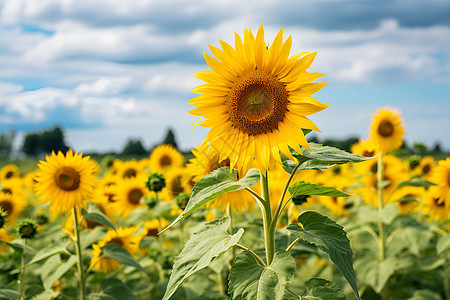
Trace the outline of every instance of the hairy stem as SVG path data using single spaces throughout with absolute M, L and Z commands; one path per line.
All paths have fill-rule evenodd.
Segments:
M 383 209 L 383 168 L 382 153 L 380 153 L 378 158 L 377 165 L 377 190 L 378 210 L 380 217 Z M 378 221 L 379 233 L 379 259 L 380 263 L 384 261 L 385 257 L 385 246 L 384 227 L 382 221 Z
M 24 298 L 25 287 L 24 283 L 25 269 L 25 251 L 23 251 L 21 255 L 21 264 L 19 276 L 19 300 L 23 300 Z M 25 244 L 26 246 L 27 240 L 27 239 L 24 239 Z
M 266 265 L 262 259 L 254 252 L 250 249 L 242 245 L 238 244 L 235 245 L 235 246 L 246 251 L 249 251 L 255 258 L 261 266 L 266 267 Z
M 275 248 L 275 226 L 272 226 L 272 214 L 270 201 L 269 190 L 269 185 L 268 183 L 267 170 L 264 175 L 261 171 L 261 185 L 262 195 L 261 195 L 264 200 L 262 207 L 261 205 L 263 215 L 264 225 L 264 231 L 266 254 L 267 264 L 270 265 L 273 259 Z
M 79 227 L 77 211 L 75 207 L 73 209 L 74 228 L 76 247 L 76 254 L 78 258 L 77 262 L 77 266 L 80 279 L 80 300 L 85 300 L 86 293 L 85 284 L 85 276 L 82 258 L 81 248 L 81 244 L 79 231 Z

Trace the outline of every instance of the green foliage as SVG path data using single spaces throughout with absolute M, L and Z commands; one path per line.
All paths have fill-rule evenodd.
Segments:
M 243 179 L 238 180 L 237 175 L 237 170 L 233 169 L 230 173 L 230 167 L 222 167 L 215 170 L 208 175 L 199 180 L 195 185 L 192 191 L 192 194 L 187 205 L 182 214 L 179 215 L 165 230 L 166 230 L 193 213 L 209 202 L 221 195 L 228 192 L 235 191 L 251 187 L 258 183 L 260 179 L 260 174 L 258 169 L 250 169 Z
M 134 156 L 132 155 L 141 156 L 148 155 L 149 153 L 145 148 L 143 145 L 141 140 L 137 139 L 132 139 L 130 138 L 127 142 L 122 151 L 122 155 L 127 155 Z
M 297 295 L 290 291 L 285 295 L 284 300 L 304 299 L 311 300 L 345 300 L 347 299 L 345 295 L 341 289 L 333 282 L 324 279 L 318 278 L 311 278 L 306 284 L 306 290 L 301 296 Z
M 41 279 L 45 290 L 49 290 L 58 279 L 59 279 L 66 273 L 75 265 L 77 260 L 75 255 L 71 255 L 67 260 L 63 262 L 60 255 L 54 255 L 47 260 L 40 269 L 41 271 Z
M 292 197 L 307 195 L 318 195 L 336 197 L 343 197 L 352 196 L 349 194 L 338 190 L 333 187 L 327 187 L 302 181 L 298 181 L 291 185 L 288 189 Z
M 446 234 L 446 235 L 440 237 L 437 242 L 436 247 L 437 254 L 441 254 L 449 250 L 450 250 L 450 234 Z
M 118 279 L 114 278 L 109 278 L 111 279 L 106 279 L 102 281 L 101 286 L 101 292 L 97 293 L 92 293 L 88 296 L 88 300 L 120 300 L 124 299 L 131 300 L 138 300 L 138 298 L 136 297 L 128 286 Z
M 132 256 L 124 249 L 119 245 L 114 243 L 109 243 L 107 244 L 101 248 L 102 252 L 102 257 L 107 258 L 111 258 L 116 260 L 122 264 L 125 265 L 133 267 L 145 273 L 146 272 L 135 258 Z
M 13 149 L 14 142 L 15 138 L 15 130 L 11 130 L 7 133 L 1 133 L 0 136 L 0 157 L 10 158 L 9 157 Z
M 207 267 L 212 261 L 222 253 L 226 251 L 231 247 L 237 244 L 243 233 L 243 229 L 240 229 L 236 234 L 232 235 L 227 233 L 231 220 L 228 216 L 225 218 L 208 223 L 202 226 L 191 238 L 186 244 L 179 256 L 176 257 L 172 271 L 163 300 L 169 299 L 175 292 L 179 286 L 195 273 Z
M 297 224 L 290 224 L 287 228 L 293 235 L 319 247 L 322 250 L 328 254 L 330 258 L 335 264 L 349 283 L 359 300 L 359 298 L 353 266 L 352 250 L 346 234 L 342 227 L 327 217 L 312 211 L 306 211 L 297 218 L 302 227 Z
M 2 299 L 15 300 L 19 298 L 19 292 L 16 291 L 2 284 L 0 284 L 0 299 Z
M 48 154 L 54 151 L 56 152 L 61 151 L 64 153 L 70 148 L 65 144 L 64 134 L 62 128 L 58 126 L 38 133 L 30 133 L 25 136 L 24 141 L 21 148 L 22 152 L 29 156 L 36 156 L 42 154 Z
M 271 300 L 282 299 L 287 285 L 294 276 L 296 268 L 294 259 L 289 253 L 283 250 L 276 250 L 274 256 L 272 263 L 268 266 L 261 266 L 252 254 L 246 251 L 239 254 L 231 268 L 229 278 L 229 292 L 232 296 L 232 299 L 260 299 Z
M 67 251 L 67 245 L 59 244 L 56 245 L 47 247 L 38 251 L 32 259 L 24 266 L 27 267 L 37 262 L 41 261 L 50 257 L 57 254 L 64 253 L 70 255 L 71 255 L 71 253 Z
M 176 149 L 178 149 L 178 146 L 176 140 L 175 135 L 172 129 L 169 128 L 161 144 L 167 144 L 171 145 Z
M 88 203 L 87 206 L 88 211 L 86 211 L 83 207 L 81 210 L 83 217 L 94 222 L 96 222 L 104 225 L 116 231 L 114 224 L 110 221 L 108 217 L 103 214 L 94 203 Z
M 433 183 L 422 179 L 417 178 L 413 178 L 413 179 L 406 181 L 400 182 L 397 187 L 398 188 L 404 187 L 406 186 L 423 187 L 427 188 L 436 184 Z

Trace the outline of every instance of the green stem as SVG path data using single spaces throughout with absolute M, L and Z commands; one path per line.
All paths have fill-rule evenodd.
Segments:
M 22 251 L 21 258 L 21 264 L 19 276 L 19 300 L 23 300 L 24 298 L 25 287 L 24 283 L 25 267 L 25 251 Z M 27 239 L 24 239 L 25 246 L 27 243 Z
M 280 200 L 278 204 L 277 208 L 275 212 L 274 217 L 272 222 L 277 222 L 280 216 L 283 209 L 284 209 L 283 202 L 287 191 L 291 181 L 292 181 L 293 177 L 295 174 L 300 165 L 299 162 L 291 173 L 289 178 L 285 186 L 281 195 Z
M 381 216 L 383 208 L 383 168 L 382 153 L 380 153 L 378 158 L 377 165 L 377 192 L 378 208 L 379 216 Z M 382 221 L 378 221 L 379 233 L 379 259 L 380 263 L 384 261 L 385 257 L 385 246 L 384 227 Z
M 292 242 L 286 249 L 287 252 L 291 250 L 294 245 L 299 241 L 302 239 L 298 238 Z
M 266 265 L 262 259 L 254 252 L 250 249 L 249 248 L 239 244 L 236 244 L 235 246 L 242 249 L 246 251 L 249 251 L 255 258 L 261 266 L 266 267 Z
M 261 205 L 263 215 L 264 225 L 264 231 L 266 254 L 267 264 L 270 265 L 273 259 L 274 254 L 275 250 L 275 226 L 272 226 L 272 214 L 270 200 L 268 179 L 267 174 L 267 170 L 264 175 L 261 171 L 260 173 L 261 179 L 261 183 L 262 197 L 264 200 L 262 207 Z
M 79 276 L 80 278 L 80 300 L 85 300 L 86 291 L 85 286 L 85 275 L 83 265 L 81 249 L 81 244 L 79 230 L 79 226 L 77 212 L 75 206 L 73 209 L 74 229 L 76 245 L 76 254 L 78 258 L 77 264 Z

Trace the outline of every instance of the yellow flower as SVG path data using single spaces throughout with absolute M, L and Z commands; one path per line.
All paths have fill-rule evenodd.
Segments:
M 137 177 L 144 174 L 144 166 L 140 163 L 135 160 L 131 160 L 129 161 L 117 161 L 116 165 L 117 169 L 117 171 L 116 175 L 120 178 L 128 178 Z
M 46 161 L 41 161 L 38 165 L 40 170 L 35 178 L 37 182 L 35 185 L 36 194 L 40 195 L 41 202 L 49 201 L 51 210 L 60 213 L 68 211 L 75 207 L 82 207 L 86 201 L 90 199 L 93 193 L 96 180 L 93 171 L 92 166 L 89 162 L 89 157 L 82 157 L 82 154 L 74 153 L 70 150 L 64 155 L 61 151 L 56 154 L 53 152 L 51 156 L 46 156 Z
M 433 186 L 428 189 L 426 194 L 425 199 L 422 203 L 423 205 L 422 212 L 429 215 L 429 221 L 436 220 L 443 222 L 449 220 L 450 216 L 450 208 L 445 206 L 444 202 L 441 198 L 441 191 L 438 186 Z
M 149 192 L 145 185 L 146 178 L 142 176 L 134 178 L 133 177 L 122 180 L 118 182 L 117 193 L 116 197 L 114 199 L 116 200 L 113 204 L 117 211 L 125 217 L 126 217 L 134 210 L 145 205 L 140 201 L 142 197 L 147 196 Z
M 196 148 L 196 150 L 192 150 L 192 152 L 195 157 L 188 162 L 187 167 L 187 173 L 191 174 L 194 182 L 196 182 L 213 171 L 221 167 L 229 166 L 230 162 L 230 159 L 219 160 L 220 154 L 215 148 L 211 147 L 207 144 L 202 144 L 202 146 Z M 229 204 L 232 211 L 240 211 L 242 210 L 247 211 L 253 208 L 255 202 L 252 195 L 248 191 L 240 190 L 239 191 L 229 192 L 220 196 L 210 203 L 212 208 L 221 207 L 222 211 L 226 210 L 226 209 Z
M 235 50 L 228 44 L 219 40 L 223 49 L 209 46 L 216 59 L 205 53 L 205 60 L 212 70 L 198 72 L 194 75 L 207 83 L 192 89 L 198 96 L 188 102 L 197 107 L 189 112 L 199 117 L 200 125 L 210 129 L 203 143 L 211 143 L 221 154 L 219 161 L 229 158 L 231 168 L 237 167 L 241 174 L 245 174 L 255 158 L 258 168 L 264 171 L 271 168 L 276 161 L 281 164 L 280 151 L 290 157 L 289 146 L 301 153 L 300 145 L 310 149 L 301 128 L 320 131 L 307 117 L 328 107 L 310 96 L 322 88 L 327 83 L 311 83 L 316 79 L 324 75 L 320 73 L 310 73 L 306 72 L 317 54 L 304 52 L 289 57 L 292 41 L 291 36 L 283 43 L 283 30 L 279 31 L 270 47 L 266 46 L 262 24 L 255 38 L 251 30 L 245 29 L 243 42 L 239 35 L 235 32 Z
M 17 219 L 20 215 L 27 205 L 27 201 L 26 197 L 13 197 L 13 195 L 9 193 L 0 192 L 0 207 L 2 211 L 7 213 L 6 214 L 5 219 L 10 222 L 6 223 L 7 226 L 14 225 Z
M 399 214 L 410 214 L 419 211 L 420 207 L 420 200 L 422 200 L 424 196 L 424 191 L 423 187 L 406 186 L 398 189 L 393 192 L 389 198 L 388 202 L 392 202 L 396 203 L 399 207 Z
M 400 117 L 400 112 L 389 108 L 385 108 L 378 111 L 378 115 L 374 115 L 372 124 L 370 128 L 370 138 L 373 142 L 377 148 L 377 152 L 381 152 L 385 154 L 390 152 L 401 147 L 403 143 L 403 137 L 405 134 L 404 127 L 402 123 L 402 119 Z
M 131 255 L 136 256 L 138 251 L 140 242 L 142 238 L 142 234 L 136 236 L 137 227 L 130 227 L 125 229 L 121 228 L 117 228 L 117 233 L 113 230 L 108 230 L 106 237 L 104 238 L 96 244 L 91 245 L 93 249 L 92 254 L 93 256 L 89 265 L 96 271 L 100 270 L 100 267 L 106 273 L 112 272 L 120 267 L 120 263 L 114 259 L 102 257 L 103 253 L 101 249 L 104 246 L 108 244 L 113 243 L 120 245 L 124 249 Z
M 424 179 L 428 180 L 430 179 L 434 169 L 437 165 L 435 160 L 434 157 L 430 156 L 424 156 L 420 161 L 418 166 L 414 169 L 414 173 L 420 176 Z
M 5 228 L 0 228 L 0 241 L 8 242 L 8 243 L 12 241 L 12 239 L 11 235 L 9 235 Z M 0 252 L 3 252 L 8 250 L 9 248 L 9 246 L 4 245 L 0 245 Z
M 1 184 L 0 192 L 8 194 L 10 194 L 14 200 L 14 201 L 18 201 L 22 202 L 27 203 L 28 201 L 24 188 L 24 181 L 20 178 L 14 177 L 14 178 L 7 180 L 3 181 Z
M 0 182 L 1 182 L 15 178 L 19 178 L 21 177 L 20 172 L 17 166 L 12 164 L 7 164 L 9 165 L 5 165 L 0 171 Z
M 146 221 L 144 224 L 144 230 L 142 234 L 143 236 L 147 236 L 160 237 L 156 234 L 159 232 L 170 224 L 166 219 L 162 218 L 160 219 L 154 219 L 150 221 Z
M 164 173 L 171 169 L 175 168 L 179 168 L 183 166 L 184 162 L 184 158 L 182 154 L 176 150 L 173 146 L 164 144 L 156 147 L 152 152 L 150 156 L 150 168 L 151 172 L 156 173 Z
M 446 158 L 446 160 L 442 160 L 438 162 L 438 166 L 434 170 L 430 178 L 431 181 L 437 185 L 440 192 L 440 200 L 444 203 L 447 208 L 450 208 L 450 158 Z
M 181 193 L 191 194 L 191 191 L 189 187 L 189 183 L 185 182 L 186 178 L 186 172 L 185 168 L 175 168 L 166 172 L 166 186 L 160 194 L 163 194 L 165 190 L 167 196 L 167 200 L 173 200 Z

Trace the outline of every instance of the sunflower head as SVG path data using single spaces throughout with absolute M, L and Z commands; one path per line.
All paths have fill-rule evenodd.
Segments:
M 23 219 L 18 222 L 17 227 L 17 233 L 20 238 L 25 239 L 30 239 L 34 238 L 37 233 L 37 226 L 36 222 L 30 219 Z
M 20 178 L 20 173 L 19 169 L 16 165 L 12 164 L 7 164 L 9 165 L 5 165 L 0 171 L 0 182 L 8 180 L 15 178 Z
M 377 150 L 377 152 L 388 153 L 401 147 L 403 143 L 403 137 L 405 134 L 404 127 L 402 123 L 402 119 L 400 117 L 400 112 L 394 109 L 386 108 L 378 111 L 378 114 L 373 116 L 373 120 L 372 124 L 370 128 L 370 137 L 374 144 Z
M 152 152 L 150 156 L 150 168 L 152 172 L 164 173 L 171 169 L 178 168 L 182 167 L 184 163 L 184 158 L 182 154 L 172 146 L 168 144 L 164 144 L 156 147 Z
M 41 202 L 49 201 L 51 210 L 60 213 L 70 210 L 75 207 L 81 207 L 85 202 L 91 198 L 94 190 L 94 185 L 96 181 L 93 166 L 90 162 L 88 157 L 82 157 L 81 153 L 75 152 L 70 150 L 64 155 L 61 151 L 56 154 L 53 152 L 51 156 L 46 156 L 46 161 L 41 161 L 38 165 L 40 170 L 35 177 L 36 181 L 35 188 L 36 192 L 41 198 Z
M 163 174 L 156 173 L 152 173 L 148 178 L 146 185 L 149 190 L 155 192 L 160 192 L 166 185 L 165 178 Z
M 328 107 L 310 96 L 323 87 L 326 83 L 312 83 L 324 74 L 306 72 L 317 54 L 304 52 L 289 57 L 292 42 L 291 37 L 283 42 L 283 30 L 279 31 L 270 47 L 266 46 L 262 24 L 255 37 L 251 30 L 245 30 L 243 39 L 235 33 L 235 48 L 220 40 L 222 49 L 212 46 L 210 48 L 215 58 L 205 53 L 205 60 L 212 70 L 199 72 L 194 75 L 206 83 L 191 90 L 200 95 L 188 102 L 197 107 L 189 112 L 194 115 L 199 116 L 202 121 L 198 124 L 210 129 L 204 143 L 211 143 L 221 154 L 221 160 L 229 157 L 231 168 L 237 167 L 244 175 L 255 159 L 257 167 L 264 171 L 272 167 L 276 161 L 281 164 L 280 151 L 290 157 L 289 146 L 300 152 L 299 144 L 310 149 L 301 128 L 319 131 L 317 127 L 306 117 Z

